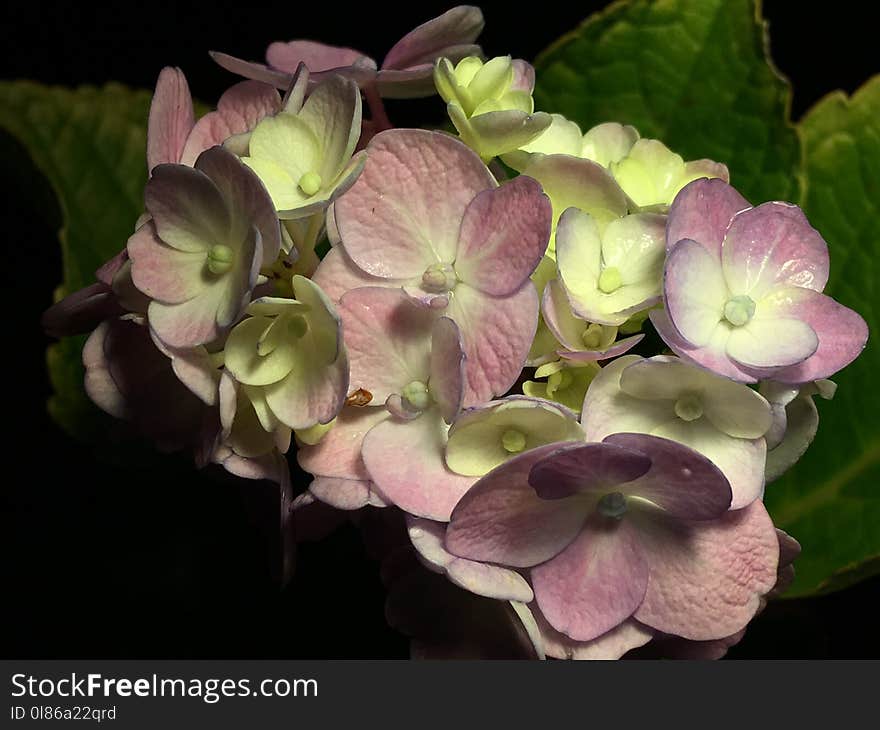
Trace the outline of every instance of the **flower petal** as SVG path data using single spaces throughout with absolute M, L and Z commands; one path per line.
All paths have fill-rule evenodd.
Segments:
M 317 367 L 308 359 L 308 354 L 298 350 L 299 360 L 289 375 L 279 382 L 266 386 L 264 391 L 268 405 L 279 420 L 291 429 L 304 429 L 319 424 L 326 424 L 336 417 L 343 405 L 348 392 L 349 378 L 349 364 L 344 348 L 338 359 L 329 366 Z
M 733 294 L 751 296 L 756 302 L 778 285 L 799 286 L 821 292 L 828 280 L 829 258 L 827 245 L 822 237 L 809 223 L 799 207 L 787 203 L 769 202 L 737 214 L 730 223 L 722 249 L 722 259 L 725 278 Z
M 361 447 L 364 436 L 373 426 L 390 416 L 384 407 L 349 407 L 343 408 L 329 432 L 315 445 L 298 444 L 297 459 L 301 468 L 313 475 L 352 480 L 369 481 L 369 476 L 361 457 Z
M 405 386 L 414 381 L 427 382 L 430 372 L 431 332 L 435 315 L 430 309 L 417 305 L 400 290 L 380 287 L 369 287 L 350 291 L 340 300 L 339 313 L 342 319 L 344 336 L 351 364 L 351 389 L 361 388 L 370 392 L 375 402 L 382 403 L 392 394 L 400 393 Z
M 472 44 L 483 30 L 484 20 L 482 12 L 478 7 L 462 5 L 453 8 L 440 15 L 420 25 L 401 38 L 389 51 L 382 64 L 382 69 L 405 69 L 425 63 L 432 63 L 436 57 L 449 56 L 448 47 Z
M 677 195 L 670 208 L 666 233 L 667 250 L 671 250 L 679 240 L 690 239 L 698 242 L 719 261 L 722 245 L 726 231 L 734 215 L 751 207 L 747 200 L 722 179 L 700 179 L 686 185 Z
M 465 365 L 466 360 L 459 329 L 455 322 L 447 317 L 441 317 L 434 322 L 432 330 L 430 362 L 430 377 L 428 383 L 431 396 L 440 408 L 443 419 L 449 424 L 453 421 L 461 408 L 463 396 Z
M 147 138 L 147 165 L 150 170 L 162 163 L 179 163 L 187 138 L 195 123 L 192 99 L 186 78 L 179 68 L 165 67 L 160 73 L 151 103 L 149 114 Z
M 528 483 L 528 476 L 535 463 L 565 446 L 550 444 L 517 455 L 482 478 L 464 495 L 453 511 L 446 539 L 446 548 L 455 555 L 473 560 L 496 563 L 514 567 L 527 567 L 539 564 L 558 554 L 577 536 L 587 515 L 589 505 L 578 499 L 543 500 Z
M 649 570 L 637 530 L 629 520 L 614 521 L 596 514 L 589 518 L 579 536 L 555 557 L 530 571 L 537 604 L 544 616 L 553 628 L 577 641 L 590 641 L 613 629 L 632 615 L 642 603 L 649 581 Z
M 774 527 L 762 503 L 756 502 L 745 509 L 727 512 L 717 521 L 692 523 L 658 519 L 656 514 L 639 515 L 639 534 L 644 546 L 643 555 L 649 565 L 651 577 L 644 600 L 634 615 L 637 620 L 657 630 L 694 640 L 708 640 L 724 638 L 740 631 L 757 612 L 762 596 L 771 590 L 776 581 L 779 549 Z
M 693 346 L 700 347 L 707 345 L 723 316 L 724 307 L 729 295 L 722 273 L 720 264 L 706 248 L 691 239 L 682 239 L 672 247 L 666 261 L 664 271 L 664 303 L 671 322 L 679 334 Z
M 389 501 L 412 515 L 447 522 L 454 506 L 475 480 L 456 474 L 446 467 L 444 456 L 447 430 L 439 410 L 435 408 L 426 411 L 412 420 L 402 421 L 393 418 L 380 422 L 365 435 L 362 451 L 364 463 L 372 480 Z M 407 453 L 407 458 L 400 457 Z
M 517 292 L 507 297 L 491 297 L 461 282 L 457 285 L 445 313 L 460 327 L 466 358 L 465 407 L 484 403 L 494 397 L 506 393 L 517 380 L 522 370 L 537 328 L 538 302 L 536 289 L 528 279 Z
M 486 293 L 496 296 L 507 296 L 518 290 L 533 272 L 543 257 L 550 235 L 552 212 L 551 204 L 538 183 L 530 178 L 522 176 L 498 188 L 486 190 L 477 195 L 467 207 L 462 221 L 455 270 L 461 280 Z
M 458 246 L 458 236 L 464 211 L 478 192 L 495 186 L 494 179 L 478 157 L 462 143 L 444 134 L 419 130 L 390 130 L 376 135 L 367 147 L 368 157 L 364 170 L 354 185 L 335 205 L 336 225 L 346 250 L 354 263 L 369 274 L 386 278 L 420 278 L 428 266 L 434 263 L 453 263 Z

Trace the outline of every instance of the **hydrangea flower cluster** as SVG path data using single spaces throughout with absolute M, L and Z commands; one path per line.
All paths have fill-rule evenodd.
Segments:
M 52 306 L 43 323 L 55 335 L 91 332 L 83 353 L 87 391 L 98 407 L 133 424 L 163 449 L 190 449 L 201 466 L 213 462 L 246 479 L 273 479 L 281 485 L 283 526 L 295 522 L 303 536 L 320 531 L 321 519 L 368 508 L 405 519 L 406 537 L 384 574 L 405 578 L 400 549 L 466 592 L 498 603 L 497 622 L 515 622 L 538 657 L 616 658 L 653 640 L 668 656 L 721 656 L 770 597 L 790 582 L 797 541 L 775 528 L 762 502 L 763 492 L 803 454 L 819 426 L 813 395 L 833 396 L 831 377 L 857 357 L 869 336 L 863 318 L 823 293 L 829 271 L 828 245 L 796 205 L 774 201 L 751 205 L 732 185 L 722 162 L 687 160 L 631 127 L 608 121 L 584 132 L 570 119 L 533 108 L 534 70 L 522 59 L 484 58 L 475 41 L 484 23 L 480 9 L 462 5 L 414 29 L 392 47 L 381 66 L 360 52 L 303 40 L 271 43 L 262 64 L 213 53 L 220 66 L 248 78 L 230 87 L 210 113 L 196 121 L 186 79 L 177 68 L 161 71 L 150 111 L 144 213 L 124 247 L 96 273 L 96 283 Z M 381 100 L 436 94 L 443 98 L 454 132 L 394 128 Z M 313 478 L 294 502 L 288 458 Z

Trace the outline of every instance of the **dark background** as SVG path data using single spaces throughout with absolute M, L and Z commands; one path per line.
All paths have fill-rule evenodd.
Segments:
M 61 432 L 45 414 L 44 403 L 50 392 L 43 359 L 47 343 L 37 322 L 61 276 L 56 233 L 61 218 L 44 184 L 32 182 L 19 154 L 4 161 L 2 290 L 4 305 L 2 533 L 6 545 L 0 594 L 6 615 L 0 644 L 8 657 L 277 658 L 406 657 L 407 641 L 385 625 L 378 565 L 364 551 L 358 532 L 348 526 L 323 542 L 302 546 L 294 582 L 282 592 L 273 581 L 275 494 L 271 486 L 228 479 L 217 473 L 201 473 L 173 458 L 156 467 L 116 467 Z M 151 89 L 162 65 L 182 66 L 198 99 L 213 101 L 236 79 L 210 62 L 207 49 L 221 50 L 259 60 L 268 41 L 304 37 L 359 48 L 378 60 L 406 30 L 446 9 L 451 3 L 419 2 L 398 11 L 399 3 L 288 2 L 273 5 L 241 2 L 182 3 L 126 2 L 113 7 L 74 3 L 6 3 L 2 12 L 3 76 L 63 85 L 102 84 L 110 79 Z M 851 92 L 879 68 L 873 24 L 860 10 L 862 3 L 807 4 L 778 1 L 765 3 L 776 65 L 794 82 L 794 119 L 827 92 L 840 87 Z M 740 658 L 880 657 L 880 634 L 876 622 L 880 582 L 876 579 L 828 597 L 772 603 L 729 656 Z M 606 2 L 540 3 L 483 2 L 487 25 L 481 39 L 488 56 L 508 53 L 528 59 Z M 433 102 L 391 106 L 389 110 L 397 124 L 418 123 L 429 110 L 440 122 L 443 107 Z

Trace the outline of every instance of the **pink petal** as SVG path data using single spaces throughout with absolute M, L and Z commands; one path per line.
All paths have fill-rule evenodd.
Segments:
M 722 179 L 698 179 L 685 186 L 678 194 L 670 207 L 666 235 L 667 250 L 671 250 L 674 245 L 683 239 L 695 240 L 720 261 L 722 244 L 726 231 L 734 215 L 751 207 L 747 200 Z
M 533 94 L 535 83 L 535 71 L 533 66 L 527 62 L 521 59 L 514 59 L 512 62 L 514 73 L 514 77 L 510 89 L 513 91 L 524 91 Z
M 552 627 L 578 641 L 590 641 L 613 629 L 632 615 L 642 602 L 649 582 L 649 565 L 644 556 L 638 532 L 630 520 L 614 521 L 596 514 L 589 518 L 579 536 L 555 557 L 531 570 L 531 578 L 537 602 L 544 616 Z
M 435 316 L 431 310 L 416 304 L 400 290 L 380 287 L 368 287 L 351 291 L 341 298 L 338 309 L 343 323 L 343 335 L 348 349 L 351 368 L 351 390 L 363 389 L 371 393 L 376 403 L 383 403 L 390 395 L 401 393 L 404 387 L 414 381 L 427 383 L 430 372 L 431 332 Z
M 448 47 L 472 44 L 482 31 L 484 26 L 484 18 L 481 10 L 473 6 L 457 6 L 415 28 L 398 41 L 387 54 L 382 64 L 382 69 L 405 69 L 423 64 L 429 64 L 441 56 L 448 56 Z
M 362 173 L 350 190 L 335 203 L 335 216 L 338 232 L 352 261 L 367 273 L 385 278 L 421 278 L 428 266 L 435 263 L 451 263 L 455 260 L 462 218 L 469 203 L 481 191 L 495 186 L 494 179 L 477 155 L 462 143 L 448 135 L 420 130 L 390 130 L 376 135 L 367 147 L 368 159 Z
M 722 249 L 724 275 L 733 294 L 750 295 L 756 302 L 772 289 L 780 285 L 805 287 L 821 293 L 828 279 L 829 259 L 827 245 L 819 233 L 811 226 L 800 208 L 786 203 L 770 202 L 742 212 L 734 217 L 727 232 Z
M 445 573 L 453 583 L 473 593 L 491 598 L 527 603 L 533 600 L 534 596 L 531 588 L 523 577 L 515 571 L 500 567 L 456 557 L 447 551 L 444 546 L 446 524 L 418 518 L 407 517 L 408 534 L 423 563 L 431 570 Z
M 658 506 L 668 514 L 680 518 L 694 520 L 714 519 L 725 513 L 731 504 L 732 493 L 729 483 L 720 469 L 707 458 L 688 446 L 667 439 L 645 434 L 618 433 L 606 437 L 603 442 L 643 454 L 650 458 L 651 466 L 649 471 L 640 478 L 621 487 L 620 491 L 628 495 L 638 496 Z
M 657 630 L 694 640 L 712 640 L 727 637 L 743 629 L 759 609 L 762 596 L 771 590 L 776 581 L 779 547 L 774 527 L 762 503 L 758 501 L 741 510 L 729 511 L 716 521 L 691 523 L 660 519 L 655 515 L 639 515 L 640 537 L 645 549 L 643 555 L 650 565 L 651 577 L 644 600 L 635 615 L 637 620 Z
M 638 451 L 608 443 L 587 443 L 553 454 L 535 465 L 529 476 L 529 482 L 541 499 L 562 499 L 578 494 L 590 494 L 599 495 L 612 491 L 627 491 L 626 484 L 642 477 L 652 468 L 652 461 L 648 456 Z
M 455 270 L 461 280 L 486 293 L 497 296 L 506 296 L 518 290 L 535 269 L 544 255 L 551 231 L 552 209 L 549 199 L 535 180 L 521 176 L 499 188 L 486 190 L 476 196 L 466 209 L 461 225 Z
M 132 264 L 132 280 L 138 289 L 149 297 L 170 304 L 181 303 L 193 298 L 205 289 L 204 273 L 206 266 L 206 252 L 184 252 L 165 244 L 157 235 L 154 223 L 150 221 L 139 228 L 128 240 L 127 248 Z
M 590 641 L 582 642 L 576 641 L 554 629 L 542 615 L 536 604 L 531 604 L 531 609 L 540 631 L 542 644 L 547 655 L 553 658 L 571 660 L 615 660 L 620 658 L 630 650 L 643 646 L 653 638 L 655 632 L 630 619 L 626 620 L 608 632 Z
M 397 288 L 401 285 L 402 281 L 386 279 L 370 276 L 357 267 L 348 256 L 341 245 L 330 249 L 321 262 L 311 278 L 325 293 L 333 301 L 338 302 L 347 291 L 365 287 L 380 287 L 385 286 Z
M 664 303 L 670 319 L 677 332 L 693 346 L 700 347 L 707 345 L 722 318 L 728 295 L 720 264 L 710 251 L 692 239 L 684 239 L 676 243 L 669 252 L 664 270 Z
M 274 70 L 259 62 L 249 62 L 221 52 L 209 51 L 209 55 L 218 65 L 234 74 L 250 79 L 273 85 L 278 89 L 286 90 L 293 80 L 293 74 L 287 72 Z
M 518 379 L 526 360 L 537 327 L 538 313 L 538 299 L 536 289 L 528 279 L 517 292 L 508 297 L 491 297 L 463 283 L 458 283 L 445 313 L 460 327 L 466 355 L 466 375 L 464 407 L 478 405 L 507 392 Z
M 465 368 L 465 356 L 459 328 L 452 319 L 441 317 L 435 321 L 432 331 L 429 386 L 431 395 L 440 408 L 443 419 L 451 424 L 461 409 L 463 395 Z
M 390 419 L 377 424 L 365 436 L 362 449 L 364 463 L 373 481 L 389 501 L 410 514 L 435 520 L 448 521 L 454 506 L 475 480 L 455 473 L 446 467 L 444 455 L 446 439 L 446 428 L 438 409 L 430 409 L 411 421 Z
M 775 372 L 772 379 L 787 383 L 802 383 L 827 378 L 845 367 L 857 357 L 865 347 L 869 333 L 867 325 L 860 315 L 829 297 L 809 289 L 785 289 L 786 296 L 776 311 L 781 314 L 786 313 L 803 321 L 811 327 L 818 337 L 819 343 L 816 352 L 803 362 Z
M 368 481 L 369 477 L 361 457 L 361 448 L 364 436 L 374 425 L 388 418 L 388 412 L 382 407 L 346 407 L 340 412 L 332 429 L 315 445 L 299 444 L 297 451 L 297 460 L 302 469 L 316 476 L 351 480 Z
M 375 63 L 361 52 L 350 48 L 333 46 L 309 40 L 294 40 L 287 42 L 274 42 L 269 45 L 266 52 L 266 59 L 270 67 L 291 74 L 295 73 L 300 63 L 304 63 L 311 73 L 343 68 L 365 61 Z
M 275 88 L 271 85 L 255 81 L 245 81 L 234 85 L 223 94 L 218 102 L 217 109 L 200 118 L 193 128 L 186 141 L 180 160 L 182 164 L 192 166 L 202 152 L 216 145 L 220 145 L 232 136 L 252 131 L 259 121 L 266 117 L 277 113 L 281 107 L 281 99 Z
M 533 465 L 566 446 L 562 444 L 550 444 L 516 455 L 479 480 L 463 497 L 454 510 L 447 533 L 446 548 L 455 555 L 473 560 L 496 563 L 514 567 L 529 567 L 541 563 L 558 554 L 579 534 L 590 505 L 579 499 L 544 500 L 539 497 L 528 481 Z
M 337 509 L 348 511 L 353 511 L 368 506 L 385 506 L 385 501 L 379 495 L 374 492 L 370 481 L 356 480 L 321 476 L 315 478 L 309 486 L 309 492 L 320 501 Z
M 150 107 L 147 137 L 147 166 L 150 171 L 157 165 L 165 163 L 176 163 L 180 161 L 186 140 L 195 123 L 192 100 L 187 82 L 181 70 L 177 68 L 165 67 L 160 73 Z

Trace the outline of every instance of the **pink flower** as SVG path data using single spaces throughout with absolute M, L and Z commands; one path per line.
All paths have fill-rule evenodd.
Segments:
M 314 82 L 332 73 L 348 76 L 364 86 L 375 86 L 384 98 L 416 98 L 434 94 L 433 65 L 437 58 L 446 57 L 456 61 L 467 56 L 481 54 L 481 48 L 473 43 L 482 30 L 484 23 L 481 9 L 471 6 L 458 6 L 410 31 L 393 46 L 378 69 L 374 60 L 357 50 L 305 40 L 271 43 L 267 50 L 265 64 L 244 61 L 224 53 L 212 52 L 211 56 L 220 66 L 234 73 L 271 84 L 281 89 L 288 88 L 300 63 L 305 63 Z
M 632 618 L 657 631 L 695 640 L 723 639 L 745 627 L 776 582 L 779 550 L 775 529 L 760 501 L 741 510 L 729 511 L 732 490 L 721 472 L 707 458 L 675 442 L 647 435 L 615 434 L 598 443 L 544 446 L 516 456 L 477 482 L 454 508 L 446 538 L 446 550 L 458 557 L 514 568 L 527 568 L 540 612 L 554 629 L 579 642 L 594 640 Z
M 751 383 L 767 378 L 786 383 L 801 383 L 826 378 L 852 362 L 865 346 L 869 331 L 862 317 L 822 293 L 830 273 L 827 245 L 797 206 L 773 201 L 753 208 L 731 186 L 719 179 L 700 179 L 688 185 L 677 196 L 670 211 L 666 233 L 668 253 L 664 271 L 664 311 L 652 311 L 651 318 L 664 340 L 677 354 L 705 368 L 738 381 Z
M 314 279 L 334 299 L 348 289 L 375 285 L 406 289 L 408 294 L 454 321 L 460 330 L 466 354 L 465 406 L 476 405 L 506 392 L 518 378 L 526 359 L 537 326 L 538 306 L 536 290 L 529 277 L 540 261 L 548 241 L 552 215 L 550 203 L 537 182 L 524 175 L 499 187 L 479 157 L 461 142 L 441 133 L 416 130 L 392 130 L 379 134 L 370 142 L 366 167 L 355 185 L 334 204 L 329 235 L 342 243 L 329 253 L 316 272 Z

